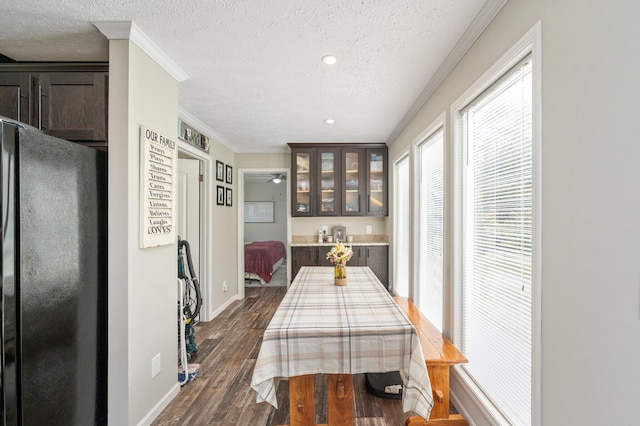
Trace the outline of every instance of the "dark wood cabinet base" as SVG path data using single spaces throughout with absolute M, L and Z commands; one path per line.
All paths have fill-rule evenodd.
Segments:
M 384 286 L 388 289 L 388 246 L 384 245 L 366 246 L 359 246 L 351 246 L 354 253 L 351 259 L 348 263 L 348 266 L 368 266 Z M 293 280 L 302 266 L 333 266 L 326 258 L 326 255 L 332 246 L 296 246 L 291 248 L 292 280 Z

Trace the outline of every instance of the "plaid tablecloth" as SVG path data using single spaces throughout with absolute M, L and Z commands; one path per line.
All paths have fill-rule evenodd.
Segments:
M 413 411 L 428 419 L 433 402 L 431 386 L 421 346 L 415 329 L 373 273 L 368 267 L 348 267 L 348 284 L 344 286 L 334 286 L 333 267 L 302 267 L 265 331 L 262 344 L 253 373 L 251 386 L 257 393 L 257 402 L 267 401 L 277 408 L 276 392 L 274 378 L 322 373 L 331 374 L 350 374 L 400 371 L 404 382 L 403 395 L 403 408 L 404 412 Z

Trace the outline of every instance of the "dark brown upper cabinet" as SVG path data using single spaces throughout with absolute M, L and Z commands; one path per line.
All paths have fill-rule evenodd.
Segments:
M 107 145 L 108 113 L 108 75 L 106 65 L 86 64 L 8 64 L 0 66 L 0 115 L 28 124 L 41 130 L 49 135 L 98 147 Z
M 288 144 L 291 148 L 292 190 L 292 217 L 313 216 L 384 216 L 388 215 L 387 188 L 388 176 L 387 163 L 387 146 L 383 144 Z
M 342 186 L 341 159 L 341 150 L 338 148 L 332 148 L 316 147 L 316 154 L 318 159 L 317 164 L 318 188 L 318 200 L 317 204 L 319 207 L 317 211 L 317 216 L 333 216 L 340 215 L 341 209 L 341 190 Z
M 315 148 L 309 147 L 302 147 L 298 148 L 292 148 L 291 159 L 291 163 L 292 177 L 291 182 L 292 204 L 292 216 L 316 216 L 316 206 L 317 192 L 316 153 Z
M 41 73 L 38 89 L 40 122 L 39 127 L 49 135 L 73 141 L 84 142 L 106 142 L 107 138 L 107 73 L 89 73 L 70 72 L 66 73 Z
M 10 119 L 26 123 L 31 125 L 31 114 L 32 110 L 31 103 L 31 75 L 23 73 L 0 73 L 0 115 Z
M 342 193 L 343 206 L 342 211 L 342 216 L 360 216 L 365 214 L 365 167 L 364 160 L 365 149 L 357 147 L 344 147 L 342 151 L 344 191 Z
M 367 148 L 366 153 L 367 204 L 367 216 L 386 216 L 388 213 L 388 193 L 387 188 L 388 184 L 387 157 L 387 148 L 383 149 Z

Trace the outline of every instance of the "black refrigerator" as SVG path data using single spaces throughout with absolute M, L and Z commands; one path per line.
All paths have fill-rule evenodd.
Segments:
M 33 128 L 0 117 L 2 212 L 1 236 L 2 240 L 1 278 L 2 356 L 0 383 L 2 394 L 2 425 L 104 425 L 107 419 L 107 153 L 48 136 Z

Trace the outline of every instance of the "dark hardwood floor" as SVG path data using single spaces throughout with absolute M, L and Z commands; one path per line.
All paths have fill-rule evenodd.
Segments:
M 210 323 L 201 323 L 196 326 L 196 340 L 199 348 L 197 355 L 189 362 L 201 364 L 199 375 L 183 387 L 178 395 L 154 422 L 153 426 L 170 425 L 206 425 L 271 426 L 288 424 L 288 380 L 280 380 L 277 389 L 279 407 L 277 410 L 267 403 L 255 403 L 256 393 L 249 387 L 254 366 L 259 350 L 263 333 L 286 291 L 286 287 L 271 287 L 267 288 L 246 288 L 246 299 L 235 302 Z M 368 394 L 365 388 L 363 375 L 355 375 L 354 380 L 355 422 L 356 426 L 402 426 L 409 415 L 402 412 L 401 401 L 376 398 Z M 316 379 L 316 423 L 326 423 L 326 376 L 318 375 Z

